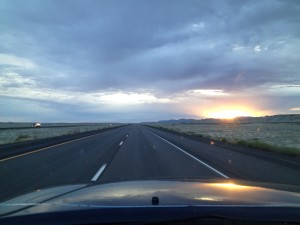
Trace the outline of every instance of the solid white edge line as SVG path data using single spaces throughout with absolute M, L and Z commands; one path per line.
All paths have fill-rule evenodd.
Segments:
M 176 148 L 192 158 L 204 165 L 213 171 L 225 178 L 230 178 L 224 174 L 216 169 L 212 167 L 206 163 L 204 162 L 192 155 L 182 149 L 174 144 L 159 136 L 151 131 L 147 129 L 148 131 L 154 135 L 159 138 Z
M 39 149 L 25 153 L 24 153 L 14 156 L 3 159 L 0 160 L 0 162 L 1 162 L 15 158 L 31 154 L 41 151 L 54 147 L 55 147 L 65 144 L 73 142 L 84 139 L 98 135 L 103 134 L 107 132 L 110 132 L 108 131 L 104 132 L 96 134 L 95 134 L 88 136 L 72 140 L 58 144 L 49 146 L 44 148 Z
M 103 164 L 101 167 L 91 180 L 92 181 L 96 181 L 98 178 L 102 173 L 106 167 L 107 164 Z
M 123 143 L 123 142 L 122 140 L 119 145 L 120 147 Z

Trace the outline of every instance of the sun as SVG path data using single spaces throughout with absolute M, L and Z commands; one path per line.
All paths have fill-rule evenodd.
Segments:
M 253 116 L 253 114 L 249 112 L 242 110 L 236 110 L 232 109 L 234 110 L 226 110 L 216 111 L 208 112 L 207 115 L 209 118 L 226 119 L 233 119 L 237 117 L 240 117 Z

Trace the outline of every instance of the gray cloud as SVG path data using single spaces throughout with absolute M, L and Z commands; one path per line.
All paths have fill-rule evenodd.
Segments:
M 170 96 L 193 89 L 219 89 L 229 92 L 242 91 L 269 84 L 299 84 L 300 20 L 300 3 L 296 1 L 197 1 L 190 0 L 184 1 L 143 1 L 139 0 L 117 1 L 98 1 L 94 0 L 82 1 L 35 1 L 7 0 L 0 3 L 0 53 L 20 57 L 33 62 L 37 67 L 28 68 L 0 63 L 0 71 L 11 71 L 35 82 L 39 87 L 87 92 L 120 90 L 127 91 L 150 91 L 161 97 Z

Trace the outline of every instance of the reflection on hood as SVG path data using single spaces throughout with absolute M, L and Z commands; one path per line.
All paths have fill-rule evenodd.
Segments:
M 96 185 L 87 185 L 83 184 L 75 185 L 70 185 L 39 190 L 0 203 L 0 215 L 19 215 L 43 212 L 50 212 L 68 210 L 115 207 L 153 207 L 153 197 L 157 198 L 158 202 L 157 207 L 171 206 L 216 205 L 226 205 L 230 206 L 237 205 L 276 206 L 300 206 L 300 194 L 298 193 L 262 187 L 254 184 L 250 185 L 241 184 L 235 181 L 211 182 L 207 183 L 203 182 L 171 181 L 129 181 L 125 182 L 121 182 Z

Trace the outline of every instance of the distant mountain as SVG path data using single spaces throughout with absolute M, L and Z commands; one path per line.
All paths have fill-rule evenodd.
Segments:
M 154 122 L 150 122 L 146 124 L 199 124 L 203 123 L 203 124 L 207 123 L 211 124 L 226 123 L 244 123 L 242 124 L 249 123 L 300 123 L 300 114 L 287 114 L 285 115 L 277 115 L 258 117 L 236 117 L 238 118 L 227 120 L 229 119 L 219 119 L 209 118 L 197 120 L 195 119 L 182 119 L 175 120 L 173 119 L 169 120 L 165 120 Z
M 171 124 L 186 124 L 195 123 L 199 123 L 199 120 L 193 119 L 180 119 L 176 120 L 173 119 L 169 120 L 165 120 L 159 121 L 156 123 Z

